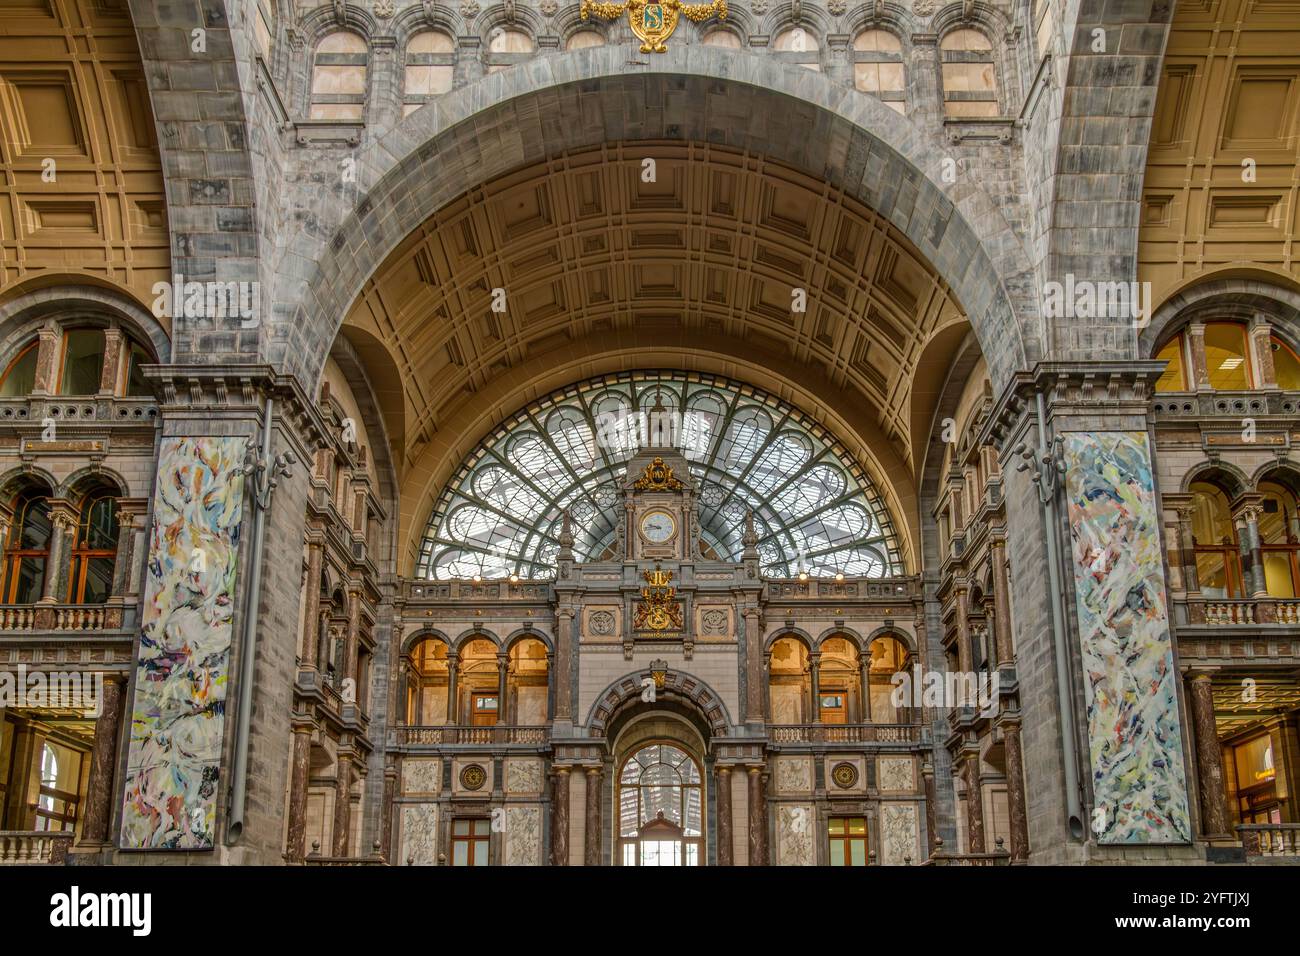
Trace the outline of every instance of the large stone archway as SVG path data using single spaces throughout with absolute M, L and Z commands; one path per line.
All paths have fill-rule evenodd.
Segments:
M 1037 302 L 1030 262 L 1021 240 L 987 192 L 960 171 L 946 184 L 945 150 L 938 136 L 869 97 L 836 85 L 819 75 L 749 56 L 721 57 L 707 48 L 682 45 L 632 74 L 623 51 L 616 47 L 590 49 L 489 76 L 413 113 L 386 137 L 357 155 L 355 183 L 339 182 L 336 155 L 301 173 L 315 195 L 278 267 L 269 357 L 305 380 L 314 382 L 344 314 L 381 261 L 430 215 L 464 192 L 466 182 L 480 182 L 565 151 L 629 140 L 688 141 L 723 145 L 775 159 L 816 177 L 872 209 L 902 233 L 950 287 L 987 349 L 998 383 L 1038 357 Z

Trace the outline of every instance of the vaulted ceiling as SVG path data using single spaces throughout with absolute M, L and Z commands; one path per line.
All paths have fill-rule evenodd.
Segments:
M 863 463 L 905 525 L 913 523 L 914 428 L 925 433 L 949 352 L 959 343 L 966 322 L 949 291 L 907 241 L 883 218 L 816 179 L 753 155 L 705 144 L 622 143 L 563 155 L 482 185 L 440 210 L 395 250 L 363 289 L 342 330 L 365 360 L 382 404 L 402 483 L 403 530 L 426 520 L 436 496 L 466 453 L 498 422 L 549 390 L 593 375 L 634 368 L 684 368 L 721 374 L 765 388 L 825 422 Z M 918 368 L 924 368 L 925 387 L 913 390 Z M 931 341 L 942 341 L 944 356 L 925 349 Z

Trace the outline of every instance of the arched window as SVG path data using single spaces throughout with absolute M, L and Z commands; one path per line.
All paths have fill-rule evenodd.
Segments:
M 943 94 L 946 115 L 950 117 L 995 117 L 1001 115 L 997 94 L 996 71 L 991 41 L 981 32 L 970 28 L 960 28 L 945 34 L 940 43 Z
M 535 51 L 535 43 L 530 35 L 518 29 L 504 28 L 497 28 L 490 33 L 485 56 L 485 63 L 488 74 L 500 72 L 532 57 Z
M 908 651 L 905 645 L 895 637 L 885 635 L 877 638 L 871 642 L 869 672 L 870 718 L 872 723 L 898 723 L 901 717 L 900 710 L 896 705 L 894 693 L 896 686 L 893 680 L 894 675 L 907 666 Z
M 1193 529 L 1193 542 L 1199 587 L 1204 597 L 1224 599 L 1240 597 L 1243 593 L 1239 551 L 1228 498 L 1222 489 L 1208 482 L 1193 482 L 1190 487 L 1194 500 Z
M 368 50 L 364 38 L 349 32 L 336 32 L 325 37 L 318 43 L 315 53 L 312 78 L 310 118 L 322 120 L 359 121 L 363 120 L 367 85 Z
M 1300 390 L 1300 358 L 1294 350 L 1274 334 L 1270 338 L 1270 348 L 1272 355 L 1275 381 L 1279 388 L 1289 390 Z
M 799 724 L 811 721 L 810 681 L 809 650 L 804 641 L 796 636 L 784 636 L 775 641 L 770 648 L 769 659 L 769 699 L 770 719 L 773 724 Z
M 408 115 L 435 96 L 449 92 L 453 86 L 455 58 L 455 44 L 452 37 L 440 31 L 426 31 L 413 36 L 407 46 L 404 85 L 404 115 Z
M 1155 392 L 1180 392 L 1190 390 L 1190 385 L 1185 354 L 1185 339 L 1181 333 L 1167 342 L 1155 355 L 1155 359 L 1167 362 L 1165 369 L 1155 384 Z
M 730 30 L 723 28 L 714 28 L 705 34 L 701 40 L 702 45 L 731 49 L 740 49 L 742 45 L 740 37 Z
M 53 529 L 48 500 L 43 492 L 26 492 L 19 495 L 14 504 L 14 524 L 10 531 L 5 553 L 5 603 L 16 605 L 35 604 L 42 596 Z
M 1300 595 L 1300 507 L 1295 496 L 1288 487 L 1276 482 L 1264 481 L 1258 487 L 1263 496 L 1259 528 L 1266 588 L 1270 596 L 1281 598 L 1294 598 Z
M 679 747 L 666 743 L 653 743 L 639 749 L 626 760 L 618 776 L 619 860 L 625 866 L 695 866 L 701 863 L 703 839 L 703 793 L 699 768 L 693 759 Z
M 256 0 L 256 9 L 254 21 L 254 32 L 258 52 L 264 61 L 269 61 L 275 34 L 275 6 L 276 0 Z
M 566 42 L 565 49 L 569 51 L 604 46 L 606 41 L 602 34 L 594 30 L 580 30 L 571 35 Z
M 141 346 L 133 342 L 129 342 L 128 367 L 124 388 L 126 397 L 148 397 L 153 394 L 144 377 L 142 366 L 156 363 L 151 355 Z
M 548 669 L 546 647 L 541 641 L 529 637 L 518 641 L 511 647 L 509 655 L 509 678 L 508 696 L 504 712 L 509 723 L 524 726 L 544 725 L 548 719 Z
M 1051 6 L 1049 0 L 1035 0 L 1033 7 L 1033 20 L 1038 54 L 1040 58 L 1046 54 L 1050 45 L 1054 23 Z
M 905 109 L 905 79 L 900 40 L 890 32 L 878 29 L 870 29 L 857 34 L 853 41 L 854 82 L 857 90 L 875 95 L 897 112 L 903 113 Z
M 815 36 L 802 26 L 792 26 L 778 33 L 772 42 L 772 47 L 780 61 L 798 64 L 806 68 L 817 72 L 821 72 L 819 44 Z
M 119 530 L 116 498 L 104 491 L 95 491 L 86 495 L 81 508 L 73 547 L 68 601 L 75 604 L 103 604 L 112 594 L 112 583 Z
M 59 380 L 58 394 L 68 396 L 81 396 L 98 394 L 100 387 L 104 357 L 104 335 L 101 329 L 71 329 L 64 334 L 62 359 Z
M 29 395 L 34 388 L 39 342 L 34 340 L 26 346 L 12 359 L 0 380 L 0 397 L 19 397 Z
M 420 642 L 411 650 L 406 715 L 406 724 L 423 726 L 440 725 L 447 723 L 447 696 L 449 684 L 448 649 L 446 642 L 430 637 Z
M 1217 390 L 1244 390 L 1251 387 L 1251 365 L 1248 354 L 1246 327 L 1240 323 L 1230 322 L 1211 322 L 1206 324 L 1204 333 L 1206 369 L 1211 387 Z

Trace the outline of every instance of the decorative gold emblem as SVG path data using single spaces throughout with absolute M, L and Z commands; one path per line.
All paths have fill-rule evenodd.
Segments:
M 635 630 L 664 631 L 680 631 L 683 627 L 683 614 L 681 604 L 674 600 L 676 589 L 670 584 L 674 573 L 657 568 L 642 573 L 648 586 L 641 588 L 642 601 L 637 604 L 633 625 Z
M 467 790 L 476 791 L 483 787 L 487 778 L 486 772 L 483 767 L 477 764 L 470 764 L 463 769 L 460 775 L 460 780 L 463 787 Z
M 843 789 L 852 788 L 858 781 L 858 769 L 854 764 L 847 762 L 839 762 L 832 769 L 832 779 L 837 786 Z
M 618 19 L 626 10 L 631 29 L 642 42 L 640 53 L 666 53 L 664 41 L 675 32 L 680 14 L 699 24 L 715 15 L 721 20 L 725 20 L 728 12 L 726 0 L 712 0 L 708 3 L 690 4 L 677 0 L 664 0 L 660 2 L 647 2 L 643 0 L 626 0 L 622 3 L 599 2 L 599 0 L 581 0 L 580 17 L 586 21 L 592 13 L 605 19 Z
M 656 457 L 645 468 L 642 475 L 634 482 L 634 490 L 670 491 L 683 490 L 685 487 L 682 481 L 674 476 L 672 467 L 667 465 L 662 458 Z
M 660 660 L 655 660 L 650 663 L 651 675 L 657 690 L 663 690 L 665 685 L 666 675 L 668 665 L 666 661 Z

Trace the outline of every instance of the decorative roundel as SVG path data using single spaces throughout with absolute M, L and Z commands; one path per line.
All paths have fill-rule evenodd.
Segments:
M 483 767 L 477 764 L 470 764 L 463 768 L 460 775 L 460 781 L 465 790 L 476 791 L 483 787 L 488 777 Z
M 841 762 L 833 766 L 831 776 L 835 784 L 842 789 L 852 788 L 858 782 L 859 772 L 854 763 Z

